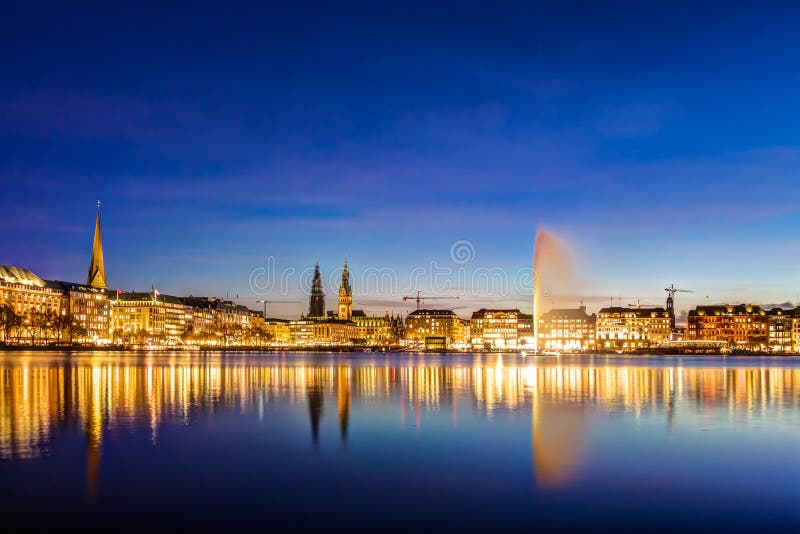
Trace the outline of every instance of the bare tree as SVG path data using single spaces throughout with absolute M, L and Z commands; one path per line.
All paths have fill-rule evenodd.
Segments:
M 69 334 L 70 344 L 72 344 L 75 339 L 80 339 L 84 338 L 89 334 L 86 328 L 76 323 L 71 323 L 69 326 Z
M 68 333 L 70 324 L 70 318 L 65 315 L 57 315 L 53 321 L 53 327 L 57 337 L 57 342 L 61 343 L 64 336 Z
M 43 311 L 41 316 L 44 340 L 45 344 L 49 344 L 51 336 L 53 335 L 56 329 L 56 323 L 58 319 L 58 315 L 52 310 L 48 310 L 44 312 Z
M 12 306 L 7 303 L 3 303 L 0 307 L 0 329 L 2 329 L 3 338 L 3 342 L 7 343 L 11 335 L 11 332 L 21 324 L 21 320 L 20 315 L 16 314 Z
M 37 335 L 41 328 L 42 321 L 40 312 L 36 311 L 31 311 L 25 315 L 23 322 L 32 346 L 36 344 Z

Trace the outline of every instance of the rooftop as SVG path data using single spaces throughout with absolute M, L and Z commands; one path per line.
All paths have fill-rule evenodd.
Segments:
M 420 309 L 409 313 L 409 316 L 453 316 L 457 315 L 452 311 L 450 310 L 440 309 Z
M 0 265 L 0 278 L 8 283 L 13 283 L 33 286 L 38 287 L 43 287 L 46 285 L 45 281 L 27 269 L 4 265 Z
M 87 293 L 106 293 L 107 291 L 102 288 L 90 286 L 86 284 L 82 284 L 57 280 L 49 280 L 45 282 L 47 286 L 60 291 L 77 291 Z
M 763 315 L 767 312 L 757 305 L 744 304 L 738 305 L 716 305 L 698 306 L 694 309 L 689 311 L 689 316 L 720 316 L 743 315 Z
M 587 313 L 585 307 L 580 307 L 578 308 L 570 308 L 564 309 L 554 308 L 542 314 L 541 318 L 548 318 L 559 317 L 575 319 L 588 319 L 593 317 Z
M 520 313 L 519 309 L 490 309 L 482 308 L 472 313 L 472 318 L 475 319 L 484 317 L 487 313 L 498 314 L 512 314 L 519 315 Z
M 598 315 L 602 314 L 605 315 L 618 315 L 631 314 L 638 317 L 659 316 L 669 313 L 664 308 L 660 307 L 635 308 L 629 307 L 606 307 L 599 310 Z

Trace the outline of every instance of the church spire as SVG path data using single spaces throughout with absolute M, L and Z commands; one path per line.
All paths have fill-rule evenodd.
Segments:
M 90 286 L 106 288 L 106 278 L 104 264 L 102 245 L 101 227 L 100 222 L 100 202 L 98 199 L 97 204 L 97 212 L 91 261 L 89 269 L 87 282 Z
M 318 262 L 314 271 L 309 306 L 309 317 L 324 317 L 325 313 L 325 305 L 324 294 L 321 275 Z

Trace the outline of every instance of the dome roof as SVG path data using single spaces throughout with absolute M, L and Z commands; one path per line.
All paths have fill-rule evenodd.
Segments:
M 42 279 L 27 269 L 4 265 L 0 265 L 0 279 L 2 279 L 9 283 L 15 283 L 40 287 L 44 287 L 45 283 Z

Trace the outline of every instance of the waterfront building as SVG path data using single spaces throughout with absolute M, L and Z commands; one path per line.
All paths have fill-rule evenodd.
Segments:
M 322 280 L 319 265 L 317 262 L 313 275 L 311 293 L 309 301 L 309 317 L 325 317 L 325 297 L 322 284 Z
M 183 336 L 186 343 L 193 344 L 205 344 L 214 345 L 219 341 L 217 333 L 216 322 L 213 309 L 201 307 L 193 307 L 191 314 L 191 321 L 187 328 L 187 333 Z M 185 303 L 185 299 L 180 300 Z
M 798 312 L 798 309 L 789 309 L 775 308 L 767 312 L 768 330 L 768 347 L 771 352 L 789 353 L 794 351 L 794 344 L 793 340 L 795 316 Z
M 184 303 L 180 298 L 161 294 L 154 288 L 149 293 L 139 292 L 119 292 L 114 303 L 114 329 L 115 339 L 125 343 L 182 344 L 184 337 L 192 333 L 195 319 L 193 307 Z
M 106 288 L 106 276 L 104 266 L 100 218 L 100 203 L 98 200 L 97 207 L 97 211 L 92 253 L 87 280 L 87 285 L 100 288 Z
M 662 308 L 637 308 L 607 307 L 600 310 L 596 317 L 596 336 L 595 344 L 598 349 L 620 350 L 631 351 L 640 348 L 653 347 L 670 340 L 671 331 L 671 320 L 669 312 Z
M 111 342 L 112 317 L 112 304 L 105 288 L 61 281 L 48 281 L 48 286 L 57 291 L 61 297 L 60 314 L 66 321 L 69 326 L 68 338 L 72 341 L 82 343 L 107 344 Z
M 410 313 L 406 318 L 404 336 L 405 340 L 410 344 L 416 346 L 424 346 L 426 337 L 444 337 L 448 346 L 458 341 L 459 334 L 463 337 L 463 324 L 460 318 L 451 310 L 421 309 Z
M 341 279 L 341 283 L 338 296 L 338 319 L 344 321 L 350 321 L 352 318 L 352 307 L 353 301 L 350 274 L 348 270 L 347 261 L 345 260 Z
M 476 348 L 483 349 L 516 349 L 518 345 L 519 325 L 519 317 L 520 313 L 518 309 L 487 309 L 483 308 L 473 313 L 470 322 L 471 345 Z
M 388 346 L 397 345 L 402 336 L 402 318 L 391 316 L 387 313 L 383 316 L 368 316 L 361 310 L 354 310 L 352 313 L 352 320 L 357 326 L 357 337 L 359 344 L 383 346 Z
M 264 332 L 269 342 L 280 345 L 288 345 L 291 341 L 291 336 L 290 321 L 276 318 L 267 318 L 264 322 Z
M 758 305 L 719 305 L 699 306 L 688 313 L 687 340 L 711 340 L 725 342 L 729 347 L 750 350 L 766 350 L 769 341 L 767 312 Z
M 163 337 L 165 317 L 159 310 L 159 305 L 150 293 L 139 293 L 128 292 L 124 293 L 118 293 L 116 298 L 113 302 L 113 335 L 116 343 L 144 343 L 147 339 L 152 337 L 158 340 Z
M 8 342 L 15 338 L 21 341 L 24 336 L 35 342 L 37 337 L 48 339 L 52 331 L 59 331 L 59 318 L 61 307 L 61 290 L 55 288 L 27 269 L 0 265 L 0 307 L 6 308 L 10 313 L 3 313 L 3 321 L 0 325 L 0 340 Z
M 686 330 L 687 330 L 685 326 L 677 326 L 673 328 L 671 337 L 671 341 L 682 341 L 686 339 Z
M 301 346 L 311 345 L 314 340 L 314 325 L 319 321 L 308 318 L 302 318 L 298 320 L 293 320 L 289 322 L 289 327 L 291 344 Z
M 800 306 L 794 310 L 792 328 L 792 351 L 795 353 L 800 353 Z
M 471 345 L 471 325 L 470 320 L 459 318 L 458 323 L 455 330 L 453 344 L 453 348 L 460 349 L 468 349 Z
M 448 341 L 446 337 L 436 336 L 429 336 L 425 338 L 424 345 L 425 350 L 434 352 L 447 350 L 448 346 Z
M 543 314 L 538 320 L 538 336 L 539 340 L 538 347 L 545 350 L 573 352 L 578 351 L 590 351 L 595 349 L 595 330 L 596 316 L 587 314 L 585 305 L 575 309 L 553 309 Z
M 215 305 L 214 310 L 217 326 L 224 330 L 231 330 L 241 332 L 248 332 L 261 326 L 264 324 L 264 317 L 262 312 L 249 309 L 245 306 L 237 304 L 231 301 L 219 299 L 215 299 Z
M 195 309 L 209 310 L 214 319 L 214 330 L 227 341 L 241 344 L 259 334 L 264 324 L 264 318 L 261 311 L 255 311 L 231 301 L 214 297 L 200 296 L 202 297 L 190 296 L 179 299 L 182 303 Z
M 352 344 L 358 335 L 358 328 L 354 322 L 346 320 L 334 319 L 330 319 L 322 321 L 313 321 L 313 343 L 319 345 L 330 345 L 339 346 Z
M 51 287 L 43 280 L 29 270 L 12 266 L 0 265 L 0 305 L 9 305 L 18 316 L 25 316 L 34 313 L 40 313 L 59 314 L 61 301 L 61 293 L 58 288 Z
M 520 313 L 518 317 L 518 345 L 520 348 L 527 347 L 535 347 L 535 334 L 532 314 Z
M 164 334 L 167 339 L 183 339 L 192 329 L 194 322 L 194 310 L 189 306 L 183 303 L 181 299 L 174 296 L 157 294 L 158 300 L 163 303 L 164 315 Z

